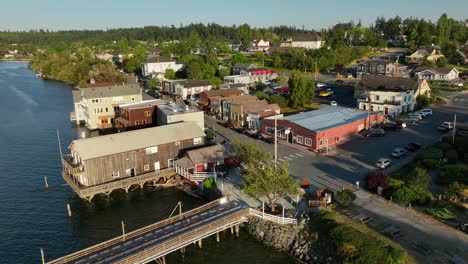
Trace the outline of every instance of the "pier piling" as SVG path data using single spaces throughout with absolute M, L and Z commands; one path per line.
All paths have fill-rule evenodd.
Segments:
M 71 208 L 69 203 L 68 202 L 66 207 L 67 207 L 68 216 L 71 217 L 72 215 L 72 213 Z
M 49 188 L 48 183 L 47 177 L 44 177 L 45 188 Z

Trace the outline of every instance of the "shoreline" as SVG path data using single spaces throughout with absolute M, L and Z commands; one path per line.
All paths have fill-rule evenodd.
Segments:
M 33 60 L 32 58 L 22 58 L 24 59 L 16 58 L 12 59 L 6 58 L 0 58 L 0 61 L 13 62 L 29 62 Z

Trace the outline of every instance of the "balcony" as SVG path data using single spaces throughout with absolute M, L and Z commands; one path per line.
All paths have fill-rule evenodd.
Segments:
M 397 106 L 401 105 L 401 101 L 395 100 L 380 100 L 378 101 L 371 101 L 371 104 L 384 105 L 393 105 Z M 358 101 L 358 103 L 369 103 L 367 99 L 368 98 L 359 98 Z

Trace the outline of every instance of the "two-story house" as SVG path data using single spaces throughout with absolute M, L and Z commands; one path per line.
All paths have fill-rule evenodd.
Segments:
M 320 35 L 316 34 L 299 34 L 294 36 L 287 40 L 284 44 L 283 44 L 279 46 L 286 47 L 298 48 L 307 49 L 319 49 L 323 47 L 325 43 Z
M 200 96 L 198 104 L 199 108 L 203 110 L 208 111 L 210 110 L 211 102 L 212 99 L 217 99 L 227 97 L 231 97 L 240 96 L 244 94 L 245 93 L 241 90 L 234 88 L 231 88 L 227 89 L 213 90 L 202 92 Z
M 118 106 L 118 116 L 115 120 L 115 127 L 120 130 L 128 130 L 140 128 L 144 127 L 148 127 L 157 125 L 156 110 L 156 106 L 168 103 L 166 100 L 157 99 L 151 100 L 143 101 L 139 103 L 126 104 Z
M 182 122 L 176 124 L 130 131 L 96 137 L 74 140 L 69 147 L 71 154 L 62 156 L 62 163 L 64 167 L 64 177 L 69 178 L 81 188 L 89 187 L 134 177 L 143 177 L 147 174 L 156 172 L 174 166 L 174 161 L 183 155 L 185 150 L 204 145 L 205 137 L 204 130 L 192 122 Z
M 259 100 L 252 102 L 232 102 L 229 104 L 230 114 L 230 121 L 234 123 L 235 125 L 243 127 L 247 127 L 253 130 L 259 130 L 260 126 L 260 118 L 274 115 L 280 113 L 280 107 L 276 104 L 270 104 L 265 100 Z
M 395 62 L 383 59 L 372 59 L 365 62 L 361 63 L 356 66 L 356 76 L 354 77 L 362 78 L 363 75 L 380 75 L 398 77 L 402 77 L 405 73 L 407 67 L 403 65 L 399 65 L 398 62 Z
M 119 105 L 131 103 L 138 103 L 142 101 L 142 92 L 140 87 L 136 84 L 130 85 L 108 86 L 100 86 L 89 88 L 81 88 L 72 91 L 75 109 L 75 112 L 70 115 L 74 116 L 77 123 L 83 123 L 90 130 L 105 129 L 112 128 L 115 116 L 115 111 L 117 111 Z
M 232 75 L 240 75 L 241 71 L 244 70 L 256 68 L 258 67 L 254 64 L 248 63 L 236 63 L 232 68 Z
M 440 67 L 437 68 L 425 67 L 420 66 L 413 70 L 412 73 L 417 79 L 433 80 L 442 81 L 457 81 L 459 78 L 459 72 L 456 68 Z
M 250 95 L 243 95 L 241 96 L 231 97 L 216 99 L 220 101 L 216 103 L 220 106 L 220 109 L 218 117 L 218 118 L 224 121 L 228 121 L 231 120 L 231 104 L 236 103 L 253 103 L 259 101 L 259 100 L 256 96 Z
M 200 93 L 211 90 L 212 88 L 210 81 L 200 80 L 175 80 L 171 81 L 163 81 L 161 91 L 174 97 L 184 99 L 184 100 L 197 99 Z
M 429 47 L 424 47 L 420 48 L 413 53 L 411 55 L 406 57 L 408 64 L 417 65 L 421 64 L 424 60 L 432 61 L 436 61 L 440 58 L 445 56 L 442 54 L 440 46 L 434 45 L 433 45 Z
M 249 47 L 249 51 L 266 51 L 268 50 L 270 46 L 269 41 L 268 39 L 253 39 L 250 43 Z
M 376 111 L 383 112 L 384 115 L 395 116 L 415 110 L 414 109 L 417 96 L 424 94 L 430 97 L 430 88 L 426 80 L 422 80 L 418 81 L 411 78 L 390 77 L 380 76 L 365 76 L 360 84 L 355 89 L 355 98 L 357 98 L 358 108 L 364 110 Z
M 241 69 L 240 76 L 248 76 L 250 79 L 250 83 L 255 83 L 260 82 L 264 83 L 267 81 L 277 78 L 277 74 L 274 70 L 270 70 L 265 68 L 252 68 L 248 69 L 242 70 Z
M 152 76 L 160 74 L 164 75 L 166 71 L 166 70 L 171 69 L 175 72 L 182 70 L 184 68 L 184 64 L 180 64 L 175 61 L 163 56 L 157 55 L 152 55 L 145 60 L 142 65 L 142 72 L 143 76 Z

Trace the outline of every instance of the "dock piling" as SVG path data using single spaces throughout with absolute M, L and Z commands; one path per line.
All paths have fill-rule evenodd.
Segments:
M 67 206 L 67 212 L 69 217 L 73 216 L 72 215 L 72 213 L 71 208 L 69 203 L 68 202 L 66 208 Z
M 47 177 L 44 177 L 45 188 L 49 188 L 48 183 Z
M 220 240 L 219 232 L 217 232 L 216 235 L 216 241 L 219 242 Z
M 43 264 L 45 264 L 45 259 L 44 252 L 42 248 L 40 248 L 41 257 L 42 263 Z

